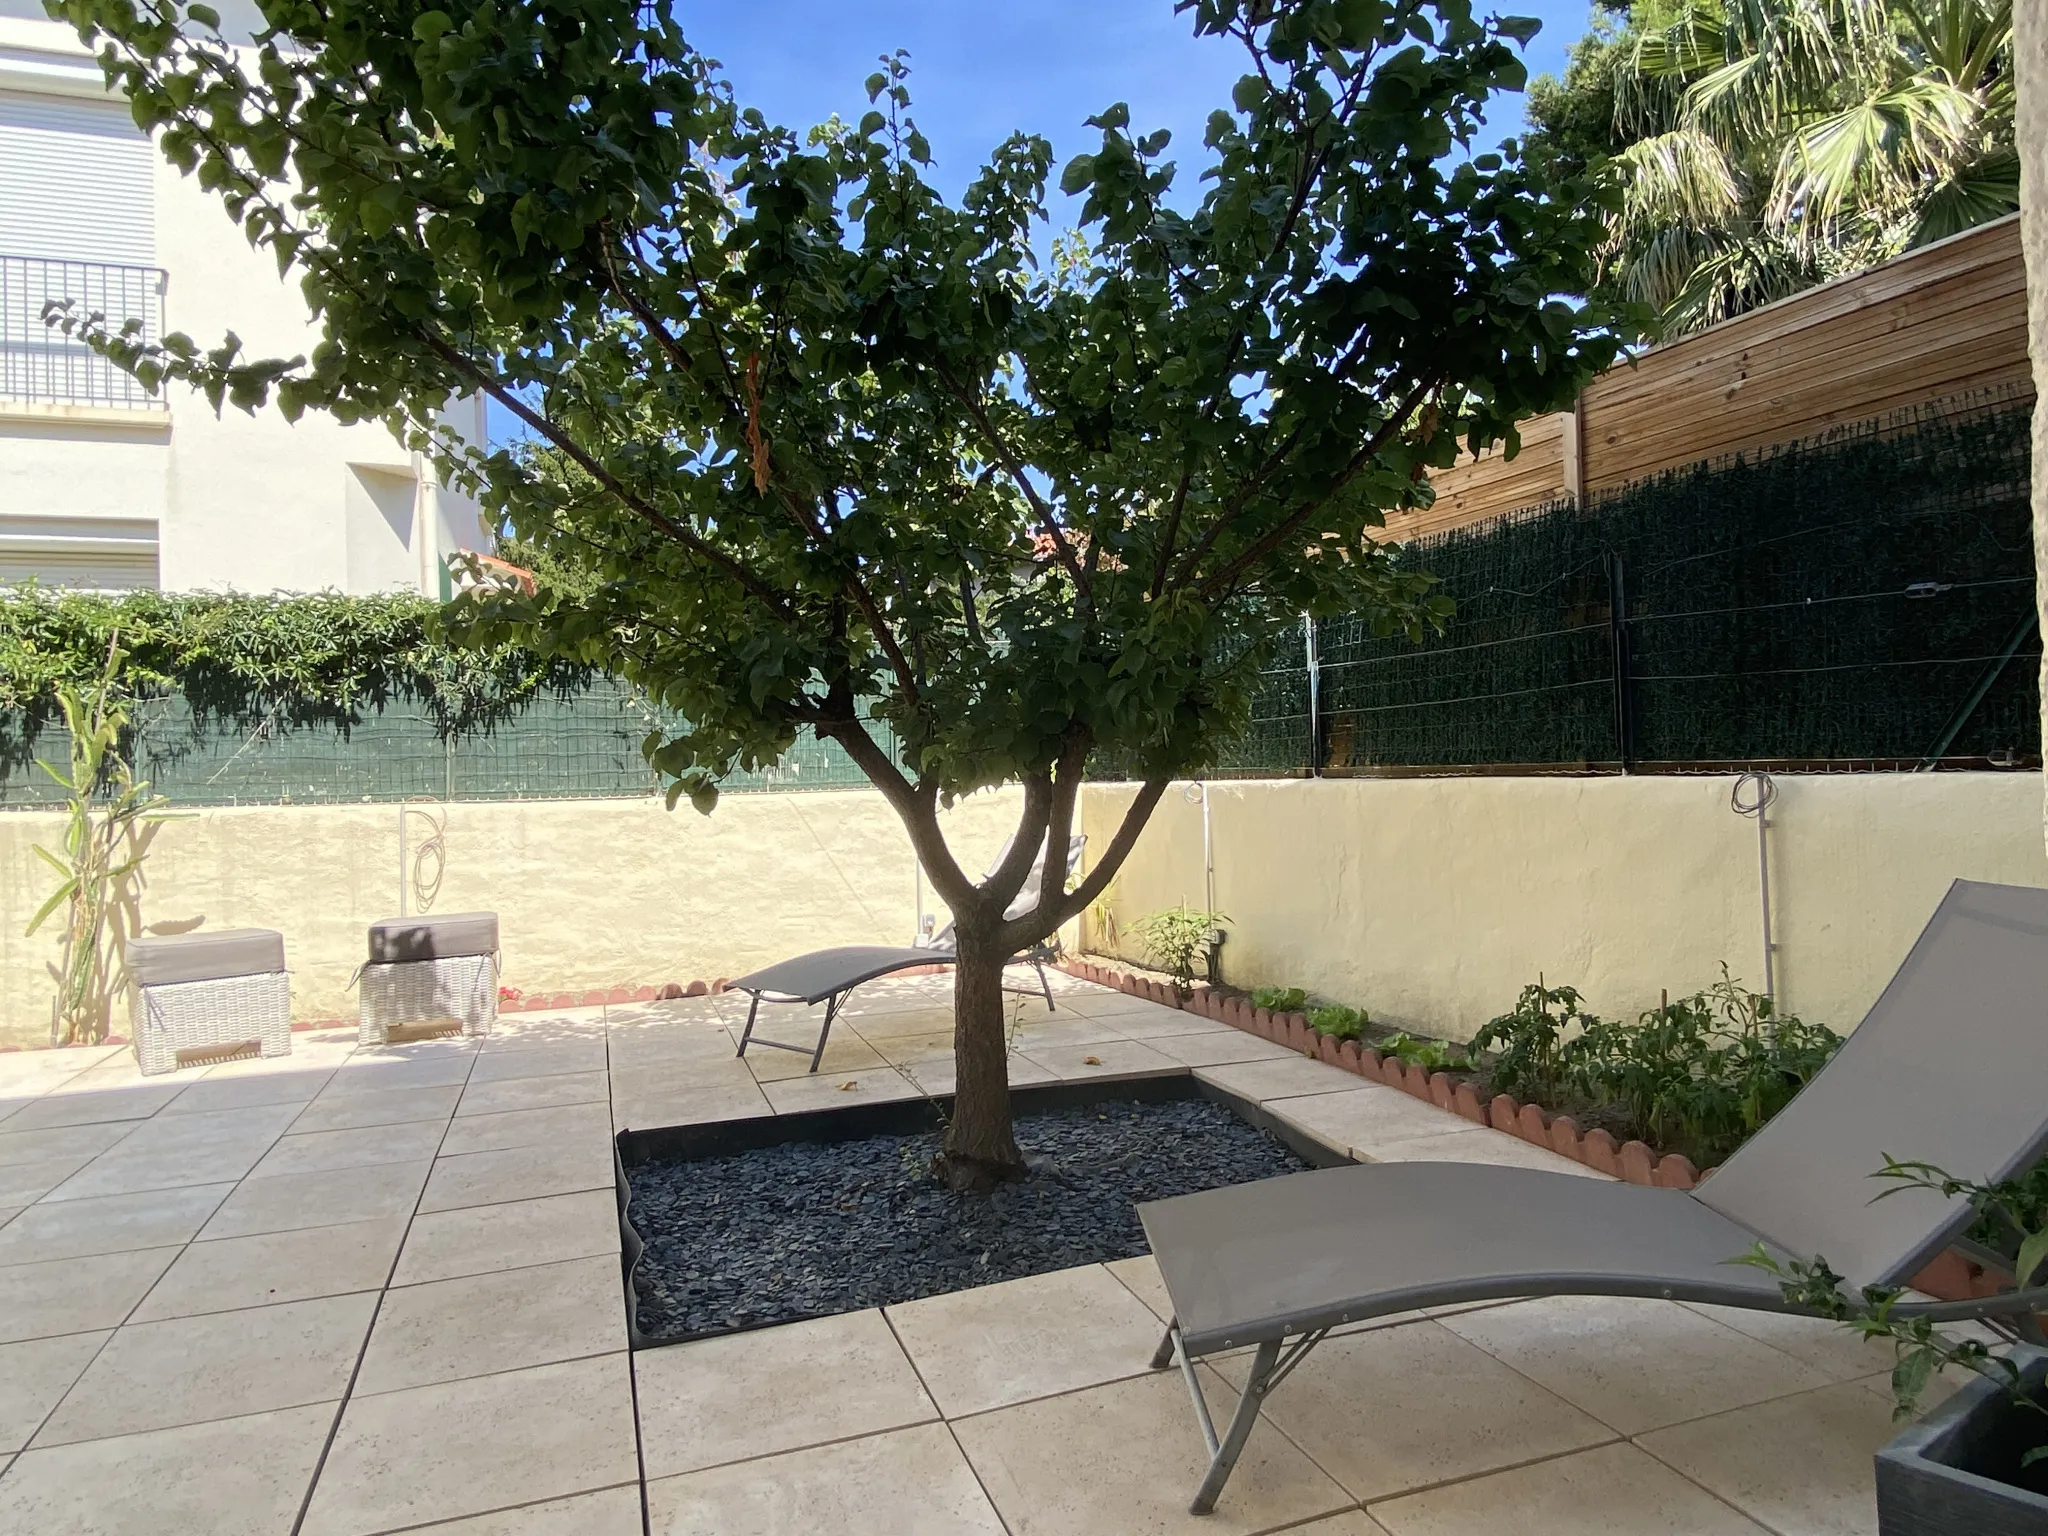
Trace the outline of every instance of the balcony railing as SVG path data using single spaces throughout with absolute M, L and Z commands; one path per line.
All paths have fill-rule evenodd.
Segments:
M 69 299 L 75 316 L 103 315 L 110 329 L 117 330 L 129 320 L 140 321 L 144 340 L 160 339 L 165 273 L 159 268 L 0 254 L 0 401 L 162 410 L 163 400 L 150 396 L 136 380 L 93 352 L 81 340 L 43 322 L 46 303 Z

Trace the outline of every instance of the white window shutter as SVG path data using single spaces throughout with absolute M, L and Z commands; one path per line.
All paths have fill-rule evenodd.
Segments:
M 155 265 L 154 146 L 134 124 L 125 103 L 0 90 L 0 255 L 151 267 Z

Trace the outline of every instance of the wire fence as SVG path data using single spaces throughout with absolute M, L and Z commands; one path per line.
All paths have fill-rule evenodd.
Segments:
M 197 711 L 179 694 L 145 700 L 133 714 L 127 747 L 136 774 L 180 806 L 320 804 L 411 799 L 501 800 L 652 795 L 661 789 L 640 748 L 651 729 L 680 725 L 626 686 L 603 679 L 578 692 L 538 695 L 523 712 L 484 731 L 444 733 L 424 704 L 394 700 L 342 733 L 325 727 L 295 728 L 273 719 L 246 726 Z M 868 782 L 841 747 L 805 733 L 771 769 L 733 774 L 721 783 L 725 792 L 780 792 L 855 787 Z M 48 775 L 33 767 L 26 750 L 0 755 L 0 805 L 22 807 L 58 803 L 65 793 Z M 62 767 L 70 746 L 62 726 L 51 726 L 33 741 L 33 754 Z M 884 724 L 873 722 L 869 728 L 892 753 L 896 739 Z
M 1580 508 L 1565 502 L 1416 543 L 1402 557 L 1437 576 L 1458 607 L 1445 633 L 1420 645 L 1372 636 L 1361 618 L 1318 623 L 1296 657 L 1267 676 L 1248 739 L 1215 772 L 1367 772 L 1490 767 L 1571 768 L 2032 766 L 2040 757 L 2028 401 L 2011 395 L 1944 401 L 1873 425 L 1640 482 Z

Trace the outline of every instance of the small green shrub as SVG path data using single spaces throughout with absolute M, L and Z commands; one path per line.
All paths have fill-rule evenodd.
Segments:
M 1343 1005 L 1330 1005 L 1308 1009 L 1307 1016 L 1310 1026 L 1320 1033 L 1340 1040 L 1359 1038 L 1370 1018 L 1364 1011 Z
M 1568 1031 L 1596 1027 L 1600 1021 L 1583 1007 L 1580 995 L 1571 987 L 1549 988 L 1540 981 L 1524 987 L 1513 1010 L 1490 1021 L 1475 1034 L 1467 1049 L 1473 1057 L 1492 1051 L 1491 1076 L 1494 1089 L 1529 1101 L 1555 1098 L 1564 1081 L 1563 1050 Z
M 1559 1099 L 1573 1097 L 1622 1110 L 1631 1133 L 1657 1146 L 1681 1148 L 1703 1166 L 1721 1160 L 1778 1112 L 1831 1057 L 1841 1040 L 1831 1029 L 1777 1012 L 1771 998 L 1744 989 L 1723 967 L 1722 979 L 1705 990 L 1646 1011 L 1632 1024 L 1603 1019 L 1585 1009 L 1575 989 L 1526 986 L 1514 1011 L 1490 1022 L 1473 1037 L 1471 1051 L 1494 1053 L 1489 1065 L 1494 1090 L 1557 1106 Z
M 1307 998 L 1306 992 L 1300 988 L 1269 987 L 1256 988 L 1251 994 L 1254 1005 L 1276 1013 L 1300 1011 L 1305 1007 Z
M 1449 1042 L 1412 1036 L 1398 1031 L 1378 1042 L 1376 1048 L 1384 1055 L 1394 1056 L 1405 1064 L 1415 1066 L 1431 1073 L 1442 1070 L 1465 1070 L 1472 1064 L 1466 1051 Z
M 1231 920 L 1217 912 L 1191 910 L 1183 903 L 1175 908 L 1153 913 L 1137 920 L 1137 933 L 1153 961 L 1172 976 L 1176 991 L 1184 997 L 1192 991 L 1196 975 L 1205 968 L 1210 941 L 1217 929 Z

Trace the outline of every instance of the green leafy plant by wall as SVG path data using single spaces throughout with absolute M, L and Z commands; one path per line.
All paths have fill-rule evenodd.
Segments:
M 1603 1019 L 1586 1008 L 1572 987 L 1526 986 L 1514 1010 L 1489 1022 L 1474 1036 L 1469 1050 L 1484 1063 L 1493 1090 L 1573 1111 L 1584 1105 L 1613 1110 L 1625 1119 L 1625 1131 L 1663 1149 L 1682 1151 L 1703 1167 L 1720 1161 L 1778 1112 L 1836 1051 L 1841 1039 L 1833 1030 L 1777 1011 L 1771 998 L 1742 988 L 1723 968 L 1722 980 L 1691 996 L 1663 1002 L 1631 1024 Z
M 1306 1014 L 1310 1024 L 1317 1032 L 1340 1040 L 1359 1038 L 1370 1021 L 1366 1011 L 1343 1005 L 1328 1005 L 1309 1009 Z
M 414 595 L 350 596 L 323 594 L 283 597 L 142 592 L 113 595 L 51 591 L 28 584 L 0 596 L 0 761 L 25 764 L 37 733 L 62 718 L 57 689 L 106 687 L 110 699 L 133 700 L 180 691 L 198 716 L 249 726 L 268 720 L 287 727 L 326 725 L 344 731 L 390 700 L 408 700 L 425 705 L 443 732 L 484 729 L 513 714 L 542 692 L 567 692 L 590 683 L 597 669 L 539 657 L 517 646 L 458 647 L 440 634 L 438 604 Z M 109 654 L 119 657 L 112 677 L 102 676 Z
M 1213 936 L 1231 919 L 1218 912 L 1190 909 L 1183 903 L 1175 907 L 1140 917 L 1135 927 L 1150 959 L 1172 976 L 1176 991 L 1184 997 L 1192 992 L 1196 975 L 1204 968 Z
M 1411 1035 L 1404 1031 L 1397 1031 L 1377 1042 L 1375 1047 L 1383 1055 L 1395 1057 L 1408 1065 L 1418 1067 L 1427 1072 L 1468 1070 L 1472 1064 L 1466 1051 L 1454 1043 Z
M 117 974 L 108 934 L 143 863 L 167 802 L 144 781 L 137 781 L 117 749 L 128 715 L 115 690 L 122 656 L 117 637 L 110 641 L 99 677 L 82 687 L 67 678 L 52 689 L 69 734 L 69 767 L 38 763 L 66 792 L 66 825 L 61 851 L 35 844 L 32 851 L 56 872 L 60 882 L 27 924 L 26 936 L 33 936 L 60 909 L 65 914 L 61 956 L 50 968 L 56 987 L 52 1020 L 52 1041 L 62 1044 L 94 1043 L 106 1038 Z
M 1302 988 L 1268 986 L 1254 989 L 1251 995 L 1254 1005 L 1275 1013 L 1300 1011 L 1306 1006 L 1307 994 Z

